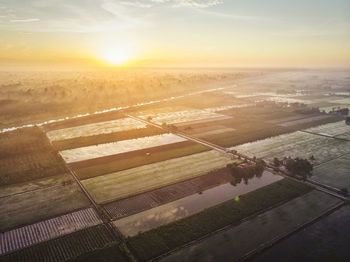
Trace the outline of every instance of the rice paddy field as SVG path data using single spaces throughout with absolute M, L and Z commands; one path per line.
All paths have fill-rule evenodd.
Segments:
M 64 174 L 60 175 L 52 176 L 50 177 L 37 179 L 26 182 L 18 183 L 10 185 L 0 187 L 0 198 L 2 198 L 8 196 L 19 194 L 26 192 L 34 191 L 39 190 L 45 188 L 59 187 L 63 184 L 70 184 L 74 181 L 73 180 L 71 176 L 67 174 Z
M 214 151 L 210 151 L 173 159 L 129 169 L 84 180 L 82 182 L 87 189 L 94 198 L 97 203 L 105 203 L 155 189 L 188 179 L 203 175 L 210 171 L 224 167 L 229 163 L 233 163 L 231 159 Z
M 296 198 L 282 205 L 264 213 L 252 219 L 230 228 L 213 236 L 201 240 L 192 245 L 170 255 L 159 261 L 182 261 L 185 256 L 187 261 L 209 261 L 213 255 L 220 261 L 239 261 L 246 255 L 253 251 L 258 247 L 265 244 L 294 230 L 303 224 L 324 213 L 331 208 L 341 203 L 341 201 L 326 194 L 316 191 L 312 191 L 304 195 Z
M 350 190 L 350 153 L 325 163 L 318 165 L 314 168 L 312 180 L 329 185 L 336 188 Z
M 279 136 L 241 145 L 233 148 L 234 149 L 247 154 L 253 157 L 254 156 L 271 160 L 275 157 L 281 158 L 286 157 L 300 157 L 309 159 L 312 155 L 316 160 L 312 162 L 316 165 L 326 162 L 350 153 L 350 142 L 335 139 L 298 131 L 293 133 Z
M 235 179 L 227 168 L 212 171 L 205 175 L 181 182 L 150 191 L 127 198 L 108 203 L 104 207 L 109 214 L 115 219 L 119 219 L 125 217 L 168 203 L 172 202 L 190 195 L 199 194 L 206 190 L 225 184 L 232 182 Z
M 72 233 L 79 230 L 101 224 L 102 222 L 98 217 L 93 209 L 89 208 L 90 209 L 84 209 L 60 216 L 15 229 L 2 233 L 0 236 L 1 243 L 0 248 L 0 255 L 8 253 L 52 239 Z M 34 236 L 31 232 L 35 232 Z
M 96 145 L 80 148 L 65 150 L 60 152 L 61 155 L 67 163 L 77 162 L 97 158 L 113 155 L 150 148 L 158 146 L 165 145 L 187 141 L 183 138 L 172 134 L 163 134 L 154 136 L 125 140 L 103 144 Z
M 86 179 L 114 172 L 121 171 L 142 166 L 172 159 L 197 153 L 204 152 L 210 150 L 206 147 L 189 141 L 183 142 L 173 144 L 139 150 L 121 154 L 87 160 L 78 162 L 70 163 L 69 165 L 75 172 L 80 179 Z
M 75 183 L 72 183 L 67 185 L 62 185 L 55 187 L 44 188 L 39 190 L 25 192 L 20 194 L 16 194 L 0 198 L 0 223 L 0 231 L 3 232 L 19 226 L 30 224 L 83 208 L 88 207 L 90 204 L 88 200 Z
M 160 125 L 164 123 L 168 124 L 168 125 L 201 120 L 215 120 L 222 119 L 223 115 L 221 115 L 214 112 L 222 110 L 226 108 L 222 107 L 224 108 L 217 108 L 205 110 L 196 109 L 174 112 L 164 113 L 160 113 L 154 116 L 151 116 L 152 121 Z M 140 117 L 147 118 L 147 116 L 146 116 L 142 116 Z
M 54 151 L 44 133 L 38 127 L 34 127 L 13 131 L 15 132 L 0 133 L 0 187 L 2 186 L 26 182 L 31 180 L 64 174 L 66 171 L 64 163 L 55 150 Z
M 36 261 L 50 262 L 73 261 L 82 255 L 91 252 L 101 251 L 113 244 L 113 238 L 110 234 L 105 225 L 99 225 L 78 231 L 74 233 L 45 242 L 23 249 L 17 252 L 8 254 L 1 257 L 1 260 L 7 262 L 21 261 L 28 262 L 38 262 Z M 118 246 L 115 246 L 115 251 L 117 251 L 117 256 L 114 256 L 115 261 L 126 261 L 124 257 L 118 249 Z
M 245 183 L 243 182 L 235 184 L 233 182 L 220 185 L 180 199 L 139 213 L 116 221 L 114 223 L 126 237 L 131 237 L 150 230 L 185 218 L 198 213 L 204 210 L 240 196 L 280 180 L 283 178 L 279 176 L 266 172 L 259 178 L 256 177 Z
M 54 130 L 47 132 L 47 135 L 51 141 L 63 140 L 68 139 L 79 137 L 89 136 L 102 134 L 106 134 L 116 132 L 142 128 L 147 127 L 144 123 L 135 120 L 131 118 L 123 118 L 121 119 L 113 120 L 78 126 L 67 128 L 62 129 Z
M 298 71 L 282 72 L 259 73 L 259 77 L 238 85 L 228 81 L 225 86 L 215 86 L 209 91 L 202 90 L 124 106 L 112 105 L 97 112 L 81 112 L 77 115 L 44 122 L 38 127 L 31 127 L 0 133 L 0 261 L 44 261 L 53 262 L 76 261 L 176 261 L 234 261 L 251 257 L 255 251 L 274 244 L 277 239 L 300 234 L 300 226 L 312 229 L 312 223 L 341 208 L 347 196 L 339 193 L 350 189 L 350 130 L 343 117 L 322 113 L 311 107 L 346 104 L 348 100 L 341 91 L 347 86 L 348 80 L 344 80 L 335 85 L 329 75 L 318 78 L 308 71 L 301 75 Z M 240 153 L 270 161 L 275 157 L 298 157 L 312 159 L 314 170 L 310 180 L 339 190 L 332 193 L 310 184 L 286 177 L 277 171 L 273 172 L 222 151 L 226 148 L 236 150 Z M 340 91 L 327 88 L 331 86 L 340 86 Z M 141 116 L 147 123 L 137 120 L 136 116 Z M 172 125 L 160 127 L 151 123 Z
M 331 123 L 307 129 L 305 130 L 308 131 L 308 132 L 317 134 L 324 135 L 332 137 L 342 137 L 342 135 L 346 135 L 346 134 L 350 133 L 350 126 L 345 124 L 345 122 L 343 121 L 338 121 L 340 122 Z
M 300 231 L 288 238 L 278 243 L 271 248 L 266 250 L 259 255 L 252 258 L 248 261 L 261 262 L 266 262 L 273 261 L 281 256 L 285 256 L 284 260 L 289 262 L 305 260 L 310 261 L 347 261 L 348 259 L 349 251 L 348 244 L 350 240 L 350 226 L 348 222 L 348 219 L 350 215 L 350 205 L 346 205 L 313 224 L 305 229 Z
M 310 192 L 311 188 L 288 179 L 283 179 L 242 196 L 239 200 L 233 199 L 225 202 L 221 204 L 205 210 L 197 214 L 160 227 L 128 239 L 128 243 L 131 249 L 136 255 L 139 260 L 144 261 L 158 256 L 164 253 L 180 247 L 194 240 L 199 239 L 217 230 L 233 225 L 239 224 L 242 220 L 260 212 L 268 207 L 280 204 L 287 201 Z
M 164 134 L 166 131 L 150 126 L 143 128 L 135 129 L 124 131 L 117 132 L 106 134 L 101 134 L 89 136 L 79 137 L 69 139 L 54 141 L 52 143 L 53 147 L 58 151 L 61 151 L 71 149 L 78 148 L 95 145 L 104 144 L 112 142 L 116 142 L 126 140 L 158 135 Z

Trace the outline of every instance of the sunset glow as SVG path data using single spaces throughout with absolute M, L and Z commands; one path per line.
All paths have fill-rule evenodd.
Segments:
M 109 47 L 104 50 L 103 51 L 103 55 L 102 57 L 108 64 L 116 66 L 120 66 L 128 64 L 132 58 L 132 53 L 130 49 L 130 48 L 119 46 L 121 47 Z
M 349 31 L 350 11 L 350 2 L 346 0 L 334 0 L 286 1 L 270 0 L 263 4 L 259 0 L 245 1 L 205 0 L 201 1 L 174 0 L 160 1 L 147 0 L 135 1 L 114 1 L 110 0 L 84 1 L 47 1 L 29 0 L 24 2 L 17 0 L 10 1 L 0 0 L 0 65 L 66 64 L 70 66 L 99 65 L 125 65 L 160 66 L 213 67 L 217 66 L 232 67 L 350 67 L 350 35 Z M 138 45 L 137 54 L 131 49 Z

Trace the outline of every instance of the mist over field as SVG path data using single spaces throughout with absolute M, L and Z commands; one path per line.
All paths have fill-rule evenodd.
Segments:
M 350 4 L 349 0 L 240 1 L 218 0 L 142 0 L 136 1 L 0 0 L 0 261 L 9 262 L 117 262 L 155 261 L 159 262 L 236 261 L 350 261 L 350 205 L 350 27 Z

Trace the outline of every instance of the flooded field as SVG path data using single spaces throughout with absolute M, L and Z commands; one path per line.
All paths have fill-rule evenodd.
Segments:
M 336 206 L 341 202 L 338 199 L 317 191 L 313 191 L 261 214 L 252 219 L 243 222 L 237 226 L 229 228 L 207 237 L 197 242 L 190 246 L 179 250 L 160 260 L 163 262 L 170 262 L 183 261 L 184 256 L 188 262 L 203 261 L 221 261 L 225 262 L 234 261 L 241 261 L 245 255 L 255 251 L 257 247 L 268 243 L 283 236 L 289 232 L 293 231 L 301 225 L 319 216 L 325 212 L 330 208 Z
M 268 262 L 278 260 L 281 256 L 285 257 L 284 261 L 290 262 L 297 261 L 348 261 L 349 256 L 350 228 L 349 220 L 350 214 L 350 205 L 345 205 L 317 222 L 276 244 L 276 245 L 257 256 L 249 260 L 251 262 Z
M 316 159 L 312 162 L 316 165 L 337 158 L 350 152 L 350 142 L 342 141 L 336 139 L 324 137 L 312 134 L 297 131 L 293 133 L 279 136 L 241 145 L 233 148 L 239 152 L 243 152 L 251 156 L 255 156 L 261 158 L 271 159 L 275 157 L 281 158 L 286 157 L 300 157 L 309 159 L 312 155 Z
M 167 186 L 154 190 L 123 199 L 103 205 L 106 210 L 114 219 L 118 219 L 156 207 L 182 198 L 194 194 L 201 192 L 220 185 L 229 183 L 233 180 L 233 176 L 228 168 L 225 168 L 213 171 L 206 175 L 195 178 Z
M 226 201 L 230 200 L 234 201 L 234 198 L 262 187 L 282 179 L 282 177 L 274 175 L 268 172 L 264 172 L 261 177 L 256 177 L 251 179 L 246 183 L 242 182 L 235 185 L 230 184 L 230 183 L 218 186 L 214 188 L 206 190 L 198 194 L 195 194 L 167 204 L 115 221 L 114 223 L 121 231 L 126 236 L 133 236 L 141 232 L 144 232 L 189 216 L 197 213 L 212 206 L 214 206 Z M 239 201 L 239 197 L 235 200 Z
M 63 140 L 68 139 L 80 137 L 111 133 L 121 131 L 143 128 L 147 126 L 144 123 L 131 118 L 123 118 L 121 119 L 113 120 L 109 121 L 101 122 L 79 126 L 49 131 L 47 135 L 51 141 Z
M 350 191 L 350 154 L 348 154 L 343 156 L 322 164 L 315 167 L 313 173 L 312 180 L 325 184 L 332 186 L 339 189 L 346 189 Z
M 346 125 L 345 122 L 346 121 L 338 121 L 340 122 L 331 123 L 307 129 L 306 130 L 306 131 L 317 134 L 325 135 L 333 137 L 337 137 L 350 132 L 350 125 Z
M 67 150 L 61 151 L 60 153 L 66 162 L 69 163 L 77 162 L 86 160 L 124 153 L 158 146 L 172 144 L 182 142 L 187 140 L 183 138 L 170 133 L 167 134 L 165 134 L 147 137 L 126 140 L 104 144 L 94 145 L 86 147 L 78 148 Z

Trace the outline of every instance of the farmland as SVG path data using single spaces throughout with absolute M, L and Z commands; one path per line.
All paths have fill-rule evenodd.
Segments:
M 268 185 L 282 179 L 282 177 L 266 172 L 260 177 L 254 177 L 244 183 L 241 180 L 238 184 L 233 178 L 231 182 L 202 191 L 198 194 L 194 194 L 169 203 L 142 212 L 116 221 L 114 223 L 124 235 L 129 237 L 162 226 L 198 213 L 209 208 L 243 195 Z
M 217 170 L 213 171 L 205 175 L 181 182 L 150 191 L 117 201 L 106 204 L 104 207 L 110 214 L 113 218 L 119 218 L 124 217 L 162 205 L 182 198 L 188 196 L 192 195 L 217 186 L 231 182 L 234 179 L 227 168 Z
M 349 125 L 345 125 L 343 121 L 338 121 L 340 122 L 332 123 L 331 123 L 315 127 L 307 129 L 306 131 L 317 134 L 330 136 L 337 137 L 341 136 L 343 134 L 350 132 L 350 127 Z
M 29 181 L 35 179 L 58 175 L 65 173 L 65 168 L 64 163 L 62 160 L 52 148 L 48 140 L 43 132 L 39 128 L 33 127 L 19 130 L 9 133 L 0 134 L 1 147 L 0 150 L 0 186 L 7 185 Z
M 57 151 L 61 151 L 69 149 L 78 148 L 94 145 L 103 144 L 110 142 L 120 141 L 125 140 L 139 138 L 149 136 L 159 135 L 164 133 L 164 131 L 157 129 L 153 127 L 148 127 L 146 128 L 142 128 L 105 134 L 94 135 L 90 136 L 86 136 L 69 139 L 54 141 L 52 143 L 54 147 Z
M 34 223 L 41 220 L 49 218 L 85 207 L 89 205 L 88 201 L 75 183 L 67 185 L 26 192 L 22 194 L 13 195 L 0 198 L 0 213 L 2 214 L 0 218 L 0 231 L 2 232 L 17 226 Z
M 18 183 L 10 185 L 0 187 L 0 198 L 12 195 L 19 194 L 26 192 L 39 190 L 45 188 L 55 187 L 60 186 L 63 184 L 68 184 L 72 183 L 72 178 L 70 175 L 66 174 L 61 174 L 63 175 L 49 176 L 51 177 L 37 179 L 26 182 Z
M 259 262 L 270 261 L 281 256 L 281 255 L 285 256 L 285 261 L 289 262 L 302 260 L 306 258 L 309 261 L 329 261 L 333 260 L 338 261 L 347 261 L 349 252 L 347 243 L 349 242 L 350 230 L 348 220 L 350 213 L 350 206 L 347 205 L 337 210 L 323 219 L 315 223 L 309 227 L 282 241 L 264 252 L 260 256 L 254 257 L 249 261 Z
M 42 121 L 36 126 L 5 130 L 0 135 L 0 261 L 46 261 L 53 262 L 76 261 L 146 261 L 153 258 L 162 261 L 202 260 L 225 261 L 236 259 L 250 259 L 255 252 L 275 243 L 282 236 L 288 239 L 297 234 L 301 225 L 308 229 L 318 220 L 323 221 L 323 215 L 337 211 L 349 198 L 346 191 L 350 189 L 350 153 L 349 128 L 341 114 L 319 112 L 319 107 L 346 101 L 342 95 L 330 94 L 334 86 L 342 90 L 350 83 L 347 79 L 336 80 L 313 78 L 311 72 L 279 71 L 256 72 L 248 70 L 240 76 L 226 73 L 212 73 L 196 78 L 186 75 L 187 81 L 171 77 L 172 73 L 164 77 L 174 84 L 167 92 L 130 97 L 130 101 L 116 99 L 118 91 L 103 87 L 96 89 L 92 84 L 85 87 L 89 97 L 83 97 L 93 105 L 87 109 L 77 100 L 75 105 L 62 111 L 60 99 L 69 100 L 68 96 L 76 94 L 65 89 L 65 96 L 55 95 L 57 112 L 40 113 L 31 120 Z M 313 165 L 312 175 L 303 180 L 289 174 L 283 162 L 280 166 L 271 166 L 274 157 L 296 157 L 308 159 Z M 159 85 L 155 77 L 140 81 L 139 90 L 161 90 L 147 86 Z M 93 74 L 89 80 L 76 80 L 79 88 L 90 81 L 106 86 L 114 86 L 111 82 L 94 79 Z M 46 97 L 53 89 L 43 90 L 39 80 L 38 92 Z M 190 83 L 201 83 L 209 79 L 214 80 L 206 85 L 192 87 Z M 111 96 L 103 107 L 100 97 Z M 117 80 L 121 86 L 127 86 L 127 82 Z M 0 123 L 4 126 L 19 119 Z M 136 88 L 136 83 L 132 79 L 129 83 Z M 28 113 L 19 118 L 27 119 Z M 97 100 L 91 103 L 93 94 Z
M 36 244 L 83 229 L 89 227 L 102 223 L 91 207 L 90 209 L 85 209 L 43 221 L 6 232 L 0 235 L 2 246 L 0 246 L 0 254 L 4 254 Z M 31 232 L 36 232 L 35 236 L 31 236 Z
M 167 257 L 160 261 L 179 261 L 186 255 L 186 261 L 206 261 L 214 253 L 220 261 L 226 261 L 229 256 L 232 260 L 230 261 L 238 261 L 247 254 L 255 250 L 255 248 L 276 238 L 284 235 L 288 232 L 292 231 L 300 225 L 311 219 L 316 217 L 325 212 L 329 209 L 339 204 L 339 200 L 317 191 L 312 191 L 300 197 L 298 197 L 278 207 L 264 213 L 251 220 L 242 223 L 237 226 L 219 233 L 213 237 L 201 241 L 188 248 L 184 249 Z
M 158 162 L 202 152 L 209 151 L 207 147 L 187 141 L 178 143 L 162 146 L 115 155 L 111 156 L 88 160 L 70 164 L 80 179 L 86 179 L 110 173 L 129 169 Z
M 242 145 L 235 147 L 236 150 L 247 153 L 252 156 L 261 157 L 271 159 L 274 157 L 284 158 L 282 157 L 300 157 L 309 158 L 313 155 L 315 159 L 314 164 L 319 164 L 336 158 L 346 154 L 350 153 L 350 143 L 345 141 L 341 141 L 334 139 L 302 132 L 297 132 L 280 136 Z
M 92 252 L 96 250 L 99 250 L 107 246 L 114 241 L 112 237 L 104 226 L 100 225 L 76 232 L 72 234 L 46 242 L 24 249 L 18 252 L 9 254 L 2 257 L 2 261 L 10 262 L 15 261 L 38 262 L 36 261 L 55 262 L 71 260 L 87 252 Z M 120 253 L 119 258 L 122 262 L 123 257 Z
M 232 160 L 213 151 L 210 151 L 173 159 L 134 168 L 89 179 L 83 181 L 83 184 L 98 203 L 111 201 L 130 196 L 154 189 L 158 188 L 188 179 L 203 175 L 214 169 L 221 168 L 232 161 Z
M 341 189 L 346 188 L 350 191 L 350 154 L 345 155 L 325 163 L 316 166 L 314 170 L 312 179 L 319 182 Z
M 172 134 L 163 134 L 159 135 L 120 141 L 118 142 L 111 142 L 111 143 L 95 145 L 81 148 L 78 148 L 62 151 L 60 153 L 67 163 L 77 162 L 106 156 L 115 155 L 128 152 L 149 148 L 164 145 L 182 142 L 187 140 L 183 138 Z
M 146 126 L 143 123 L 130 118 L 124 118 L 120 119 L 108 121 L 90 124 L 62 129 L 54 130 L 47 132 L 47 135 L 51 141 L 64 140 L 80 137 L 90 136 L 102 134 L 107 134 L 122 131 L 132 130 L 133 129 L 143 128 Z
M 270 206 L 272 206 L 284 201 L 294 198 L 310 191 L 310 188 L 296 183 L 289 180 L 282 180 L 247 194 L 241 197 L 240 201 L 228 201 L 220 205 L 204 211 L 196 215 L 173 223 L 139 235 L 132 238 L 128 241 L 132 249 L 142 261 L 152 258 L 203 236 L 211 232 L 232 224 L 237 224 L 243 219 Z M 215 223 L 211 222 L 215 219 Z

